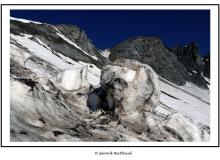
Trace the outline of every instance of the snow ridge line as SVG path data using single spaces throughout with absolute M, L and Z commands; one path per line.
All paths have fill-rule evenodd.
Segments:
M 18 21 L 24 23 L 32 23 L 39 24 L 43 24 L 43 23 L 35 21 L 28 20 L 20 18 L 10 17 L 10 20 Z
M 89 54 L 86 52 L 75 43 L 66 37 L 61 33 L 57 27 L 53 26 L 52 27 L 58 32 L 56 34 L 63 39 L 63 40 L 72 45 L 83 52 L 84 53 L 89 56 L 95 60 L 97 60 L 99 59 L 95 56 L 93 56 Z

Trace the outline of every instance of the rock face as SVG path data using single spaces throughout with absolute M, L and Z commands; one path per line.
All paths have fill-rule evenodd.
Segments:
M 137 60 L 142 63 L 150 65 L 159 75 L 174 83 L 178 85 L 184 85 L 185 83 L 188 79 L 188 74 L 185 66 L 178 61 L 176 55 L 175 55 L 167 50 L 163 44 L 160 39 L 156 38 L 138 37 L 137 38 L 125 40 L 125 41 L 116 46 L 111 49 L 111 53 L 109 58 L 112 62 L 119 58 L 127 58 L 135 60 Z
M 150 65 L 158 74 L 160 76 L 178 85 L 184 85 L 187 80 L 199 86 L 208 89 L 205 79 L 201 75 L 204 66 L 201 58 L 198 53 L 199 49 L 196 43 L 192 43 L 186 47 L 176 47 L 167 49 L 163 44 L 159 38 L 137 37 L 138 38 L 129 39 L 122 42 L 111 49 L 111 53 L 109 58 L 112 62 L 119 58 L 127 58 L 137 60 L 142 63 Z
M 207 55 L 203 57 L 204 67 L 203 74 L 204 76 L 209 78 L 210 80 L 210 54 Z
M 194 42 L 193 42 L 188 45 L 184 47 L 175 47 L 168 49 L 177 56 L 178 61 L 182 63 L 186 68 L 189 74 L 189 80 L 200 87 L 207 88 L 207 85 L 205 80 L 202 76 L 201 74 L 203 73 L 204 68 L 204 64 L 202 60 L 202 58 L 199 54 L 199 49 L 198 45 Z
M 199 50 L 198 45 L 194 42 L 193 42 L 188 45 L 184 47 L 177 46 L 177 47 L 170 48 L 169 50 L 174 53 L 177 57 L 178 60 L 186 66 L 187 70 L 188 71 L 192 71 L 192 70 L 200 72 L 202 71 L 202 65 L 203 65 L 201 57 L 199 55 Z
M 103 64 L 108 63 L 108 60 L 105 58 L 100 54 L 100 50 L 95 47 L 92 43 L 92 42 L 87 36 L 85 33 L 85 31 L 81 30 L 78 26 L 62 24 L 56 26 L 59 31 L 69 39 L 77 44 L 81 48 L 89 54 L 93 56 L 97 56 L 101 63 Z

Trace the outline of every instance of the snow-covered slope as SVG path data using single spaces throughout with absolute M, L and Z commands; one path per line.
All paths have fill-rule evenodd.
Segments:
M 71 25 L 54 25 L 43 23 L 37 22 L 21 19 L 19 19 L 11 17 L 10 22 L 10 30 L 11 34 L 18 35 L 34 35 L 34 41 L 38 41 L 39 40 L 49 47 L 51 49 L 57 52 L 61 53 L 66 57 L 68 57 L 78 62 L 78 61 L 82 61 L 87 63 L 94 64 L 99 68 L 103 67 L 103 66 L 107 60 L 102 56 L 92 43 L 92 42 L 79 27 Z
M 184 86 L 178 86 L 162 78 L 160 80 L 160 85 L 162 93 L 161 95 L 160 102 L 157 108 L 157 111 L 166 115 L 167 115 L 173 112 L 180 112 L 180 113 L 198 123 L 209 126 L 210 124 L 210 100 L 209 91 L 204 89 L 202 89 L 195 85 L 191 83 L 188 83 Z
M 47 45 L 43 43 L 40 39 L 36 38 L 37 42 L 36 42 L 30 39 L 34 37 L 30 35 L 26 35 L 20 36 L 11 34 L 11 41 L 16 44 L 11 44 L 12 46 L 11 48 L 16 47 L 14 48 L 18 48 L 14 50 L 10 50 L 12 55 L 16 55 L 18 51 L 21 49 L 17 46 L 19 45 L 26 49 L 29 53 L 26 53 L 30 56 L 29 57 L 33 56 L 34 57 L 40 58 L 43 62 L 41 63 L 48 63 L 50 67 L 52 67 L 56 72 L 60 72 L 61 71 L 75 68 L 79 68 L 83 66 L 88 66 L 89 70 L 88 75 L 88 80 L 91 85 L 95 86 L 99 85 L 100 81 L 101 70 L 96 67 L 95 65 L 86 63 L 78 62 L 75 61 L 69 58 L 62 55 L 62 54 L 52 50 Z M 53 83 L 55 81 L 55 77 L 51 74 L 52 75 L 44 74 L 48 72 L 48 68 L 45 68 L 45 66 L 40 65 L 36 62 L 27 58 L 23 60 L 24 66 L 33 71 L 33 73 L 38 74 L 40 78 L 44 75 L 45 77 L 50 79 Z

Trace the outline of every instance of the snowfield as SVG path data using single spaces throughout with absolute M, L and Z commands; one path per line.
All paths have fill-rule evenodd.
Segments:
M 178 86 L 162 78 L 160 78 L 160 82 L 161 92 L 160 102 L 156 109 L 159 113 L 161 113 L 165 115 L 167 115 L 173 112 L 179 112 L 183 114 L 185 116 L 200 124 L 209 126 L 210 124 L 210 100 L 209 91 L 204 89 L 202 89 L 194 85 L 195 84 L 188 83 L 184 86 Z

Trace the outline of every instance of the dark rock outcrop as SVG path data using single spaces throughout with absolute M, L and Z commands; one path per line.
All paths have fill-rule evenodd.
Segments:
M 199 54 L 199 49 L 198 45 L 194 42 L 193 42 L 188 45 L 184 47 L 179 46 L 168 49 L 177 56 L 178 61 L 179 61 L 184 64 L 187 69 L 187 71 L 191 71 L 193 70 L 201 73 L 203 68 L 202 69 L 203 65 L 202 60 L 200 55 Z
M 79 46 L 85 51 L 89 54 L 93 56 L 97 56 L 100 60 L 100 62 L 108 63 L 106 62 L 108 62 L 106 58 L 103 57 L 100 53 L 99 49 L 98 49 L 94 46 L 92 42 L 87 36 L 84 30 L 81 30 L 78 26 L 72 25 L 61 24 L 56 26 L 60 31 L 64 35 L 69 39 L 74 42 Z
M 205 77 L 210 78 L 210 54 L 209 54 L 205 56 L 204 56 L 202 60 L 204 63 L 204 67 L 203 74 Z
M 186 68 L 183 64 L 178 61 L 176 55 L 172 53 L 167 49 L 165 47 L 161 41 L 161 40 L 157 38 L 138 37 L 133 39 L 129 39 L 124 41 L 118 45 L 111 49 L 111 53 L 109 58 L 111 61 L 115 61 L 119 58 L 127 58 L 135 60 L 139 60 L 138 61 L 149 65 L 161 76 L 174 83 L 178 85 L 184 85 L 185 83 L 188 79 L 188 74 Z
M 198 45 L 194 42 L 193 42 L 188 45 L 184 47 L 176 46 L 178 47 L 169 48 L 169 50 L 177 56 L 178 61 L 182 63 L 186 68 L 188 72 L 189 76 L 189 80 L 200 87 L 207 88 L 207 85 L 205 80 L 202 76 L 202 75 L 204 68 L 204 64 L 202 60 L 202 58 L 199 54 L 199 49 Z

